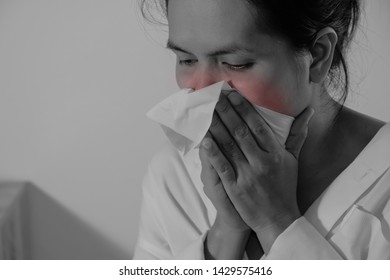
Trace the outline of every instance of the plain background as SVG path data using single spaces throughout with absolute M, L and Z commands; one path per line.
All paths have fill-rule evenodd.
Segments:
M 128 259 L 132 256 L 137 234 L 142 178 L 148 162 L 152 156 L 163 144 L 165 139 L 159 127 L 146 119 L 145 114 L 153 105 L 177 90 L 174 78 L 174 58 L 164 47 L 167 34 L 163 27 L 149 25 L 140 17 L 136 0 L 0 0 L 0 180 L 31 181 L 38 188 L 40 198 L 33 219 L 34 258 L 43 259 Z M 363 112 L 390 122 L 390 91 L 388 86 L 390 79 L 390 0 L 365 1 L 366 11 L 362 19 L 357 41 L 352 47 L 350 66 L 352 77 L 352 90 L 347 104 Z

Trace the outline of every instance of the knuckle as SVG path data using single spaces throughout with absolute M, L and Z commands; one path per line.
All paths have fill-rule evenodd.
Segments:
M 271 159 L 274 165 L 280 165 L 282 162 L 282 157 L 279 153 L 275 153 L 273 154 Z
M 209 148 L 206 152 L 208 157 L 214 158 L 218 157 L 219 154 L 218 149 L 217 149 L 213 146 Z
M 236 178 L 235 179 L 235 174 L 234 172 L 229 170 L 230 171 L 226 172 L 223 176 L 224 176 L 224 179 L 225 181 L 230 183 L 235 182 Z
M 222 147 L 223 151 L 229 154 L 235 153 L 234 152 L 235 148 L 235 144 L 234 141 L 230 140 L 225 142 L 222 144 Z
M 244 138 L 248 136 L 249 134 L 249 130 L 247 126 L 245 125 L 240 125 L 236 127 L 234 131 L 235 136 L 239 138 Z
M 218 155 L 218 149 L 213 145 L 212 145 L 208 148 L 203 147 L 203 145 L 200 145 L 199 148 L 199 155 L 201 163 L 204 164 L 208 159 L 217 157 Z
M 225 175 L 229 174 L 230 170 L 229 166 L 225 163 L 224 163 L 220 165 L 218 169 L 219 169 L 218 171 L 221 175 Z
M 222 179 L 227 182 L 231 182 L 235 181 L 235 174 L 231 167 L 230 167 L 228 163 L 224 163 L 220 165 L 217 172 L 218 172 L 221 178 Z
M 256 125 L 253 129 L 253 133 L 256 135 L 262 135 L 266 133 L 266 129 L 263 124 L 260 123 Z

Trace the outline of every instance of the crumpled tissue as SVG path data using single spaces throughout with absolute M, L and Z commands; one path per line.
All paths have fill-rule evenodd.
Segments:
M 192 89 L 183 89 L 167 98 L 152 108 L 147 114 L 148 118 L 160 124 L 164 132 L 173 145 L 185 156 L 189 151 L 198 147 L 205 136 L 211 124 L 214 110 L 216 105 L 223 90 L 233 90 L 226 81 L 222 81 L 196 91 Z M 294 118 L 268 109 L 254 104 L 252 104 L 256 110 L 263 118 L 271 128 L 280 144 L 284 146 L 290 131 Z

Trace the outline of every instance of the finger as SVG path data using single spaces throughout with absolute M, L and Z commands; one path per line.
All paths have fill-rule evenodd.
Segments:
M 257 144 L 257 143 L 249 129 L 247 125 L 234 109 L 227 98 L 228 97 L 222 96 L 216 107 L 216 111 L 219 118 L 224 125 L 227 129 L 232 137 L 236 140 L 235 142 L 248 162 L 253 162 L 258 157 L 258 153 L 262 151 Z
M 210 200 L 216 209 L 219 216 L 225 221 L 229 224 L 236 224 L 238 219 L 243 223 L 242 219 L 227 194 L 221 182 L 217 185 L 211 187 L 205 184 L 203 189 L 205 194 Z
M 206 137 L 202 142 L 202 147 L 204 148 L 205 154 L 209 162 L 214 169 L 217 173 L 223 185 L 230 185 L 236 181 L 236 175 L 231 163 L 227 160 L 225 156 L 221 151 L 216 143 L 210 138 Z
M 237 215 L 235 208 L 231 201 L 227 195 L 221 182 L 220 183 L 214 186 L 212 186 L 204 185 L 203 191 L 210 200 L 216 209 L 218 213 L 227 219 L 230 219 L 232 215 Z
M 300 152 L 303 146 L 307 136 L 308 130 L 308 125 L 311 119 L 314 114 L 314 109 L 308 107 L 296 118 L 290 130 L 288 138 L 286 142 L 286 150 L 288 151 L 298 160 Z
M 200 149 L 200 156 L 202 165 L 202 169 L 201 178 L 204 186 L 203 188 L 204 192 L 209 199 L 217 210 L 219 215 L 225 219 L 229 220 L 238 215 L 238 214 L 233 204 L 228 196 L 224 187 L 216 171 L 209 161 L 207 156 L 207 152 L 205 148 L 201 144 Z M 206 136 L 207 138 L 212 137 L 208 133 Z
M 223 123 L 216 112 L 214 112 L 212 123 L 209 129 L 209 131 L 213 139 L 218 146 L 220 150 L 230 162 L 233 167 L 237 170 L 238 167 L 248 162 L 234 139 L 230 134 L 228 130 Z M 223 108 L 218 110 L 224 110 Z
M 265 151 L 270 152 L 280 149 L 280 145 L 271 129 L 263 118 L 256 110 L 251 103 L 242 96 L 237 92 L 231 92 L 228 96 L 229 101 L 233 106 L 236 111 L 241 117 L 245 122 L 249 128 L 255 140 L 260 148 Z
M 203 184 L 209 186 L 216 186 L 221 183 L 220 179 L 218 175 L 218 174 L 210 163 L 207 156 L 205 148 L 201 145 L 199 149 L 199 154 L 201 162 L 202 169 L 201 170 L 201 179 Z

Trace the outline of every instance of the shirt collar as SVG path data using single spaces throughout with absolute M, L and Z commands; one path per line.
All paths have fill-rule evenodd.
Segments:
M 358 199 L 390 166 L 390 123 L 387 124 L 381 128 L 369 143 L 349 166 L 342 172 L 310 207 L 304 215 L 317 229 L 325 237 L 336 223 L 343 215 Z

